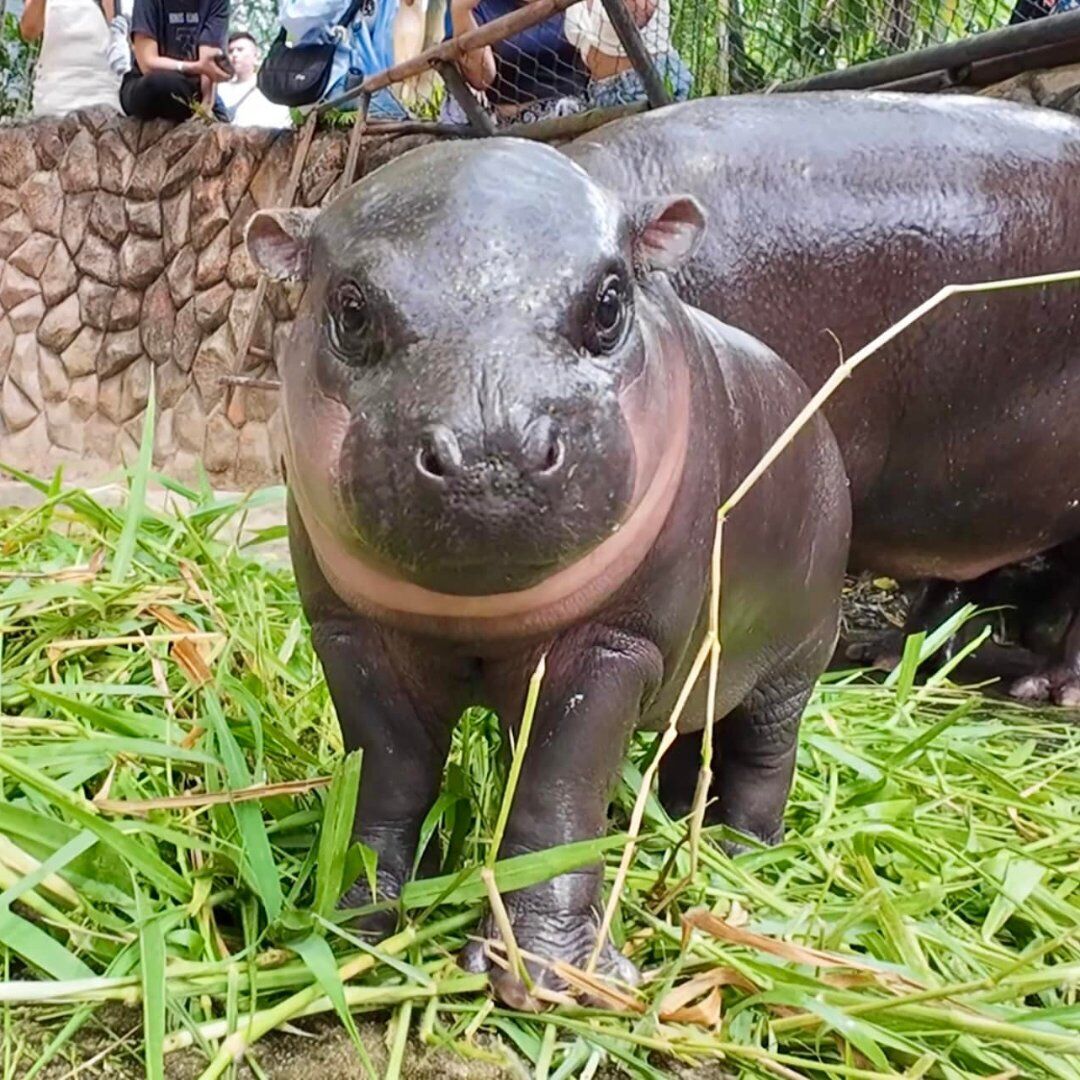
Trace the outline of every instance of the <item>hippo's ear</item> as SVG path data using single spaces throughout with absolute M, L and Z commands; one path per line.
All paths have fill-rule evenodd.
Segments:
M 706 224 L 705 210 L 695 197 L 687 195 L 675 195 L 647 200 L 640 205 L 635 216 L 634 243 L 634 263 L 640 270 L 673 272 L 692 256 L 701 241 Z
M 257 211 L 248 222 L 245 233 L 247 251 L 253 263 L 263 273 L 273 280 L 307 280 L 309 265 L 310 234 L 318 211 L 313 209 L 278 209 Z

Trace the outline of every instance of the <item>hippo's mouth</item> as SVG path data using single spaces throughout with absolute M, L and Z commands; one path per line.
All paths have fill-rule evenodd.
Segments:
M 632 512 L 612 534 L 577 560 L 521 590 L 472 595 L 441 592 L 406 581 L 376 567 L 345 547 L 320 520 L 301 485 L 291 489 L 321 570 L 339 598 L 360 614 L 411 630 L 464 640 L 500 638 L 543 633 L 593 612 L 632 576 L 655 542 L 671 510 L 682 479 L 689 441 L 690 411 L 689 373 L 683 365 L 673 375 L 668 402 L 670 420 L 659 461 L 638 460 L 639 482 Z

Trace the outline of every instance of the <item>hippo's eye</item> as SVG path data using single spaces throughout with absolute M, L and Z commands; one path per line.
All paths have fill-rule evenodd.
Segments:
M 585 337 L 586 348 L 595 355 L 613 351 L 623 339 L 628 321 L 629 302 L 623 281 L 619 275 L 611 274 L 604 277 L 597 292 L 595 304 Z
M 338 287 L 334 294 L 330 309 L 329 329 L 332 344 L 337 351 L 347 357 L 363 350 L 368 325 L 368 314 L 363 294 L 355 283 L 345 282 Z

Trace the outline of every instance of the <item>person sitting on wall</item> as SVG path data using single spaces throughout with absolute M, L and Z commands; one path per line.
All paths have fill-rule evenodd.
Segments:
M 257 74 L 259 59 L 258 46 L 254 36 L 244 30 L 230 34 L 228 41 L 228 55 L 234 71 L 233 78 L 217 85 L 217 95 L 231 123 L 238 126 L 250 126 L 268 128 L 286 128 L 292 125 L 290 110 L 286 107 L 272 103 L 262 94 L 257 85 Z
M 582 0 L 565 11 L 565 36 L 578 49 L 592 76 L 587 95 L 589 107 L 611 107 L 645 100 L 647 96 L 643 81 L 625 52 L 601 0 Z M 692 74 L 670 42 L 671 18 L 669 0 L 626 0 L 626 6 L 659 73 L 676 101 L 689 97 L 693 79 Z
M 229 0 L 135 0 L 132 18 L 132 38 L 135 66 L 122 80 L 120 98 L 125 114 L 142 119 L 162 118 L 181 121 L 191 116 L 193 104 L 200 102 L 220 120 L 228 119 L 216 98 L 216 85 L 231 77 L 228 62 L 223 63 L 229 16 Z
M 32 115 L 36 117 L 63 115 L 76 110 L 101 106 L 120 111 L 119 88 L 124 58 L 112 53 L 110 28 L 117 16 L 113 0 L 27 0 L 19 23 L 20 35 L 28 42 L 42 40 L 41 48 L 34 71 Z
M 461 63 L 462 74 L 471 86 L 485 95 L 488 103 L 494 107 L 497 123 L 524 122 L 582 111 L 586 107 L 585 94 L 589 81 L 589 72 L 577 49 L 568 41 L 564 32 L 564 16 L 561 12 L 530 28 L 495 44 L 466 53 Z M 459 36 L 521 7 L 521 0 L 451 0 L 448 15 L 450 36 Z M 444 119 L 464 123 L 464 113 L 448 95 Z

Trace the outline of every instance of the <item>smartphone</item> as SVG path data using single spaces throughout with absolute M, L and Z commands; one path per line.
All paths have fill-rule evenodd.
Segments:
M 212 58 L 214 63 L 223 73 L 232 78 L 235 73 L 232 63 L 227 54 L 222 53 Z

